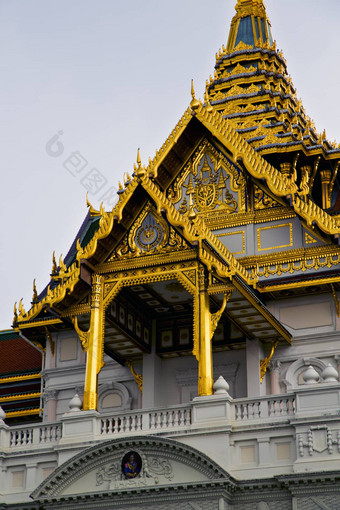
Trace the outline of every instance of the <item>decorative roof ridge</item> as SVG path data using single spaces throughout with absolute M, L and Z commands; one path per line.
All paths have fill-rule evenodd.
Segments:
M 146 173 L 153 175 L 156 179 L 157 175 L 157 168 L 159 164 L 172 148 L 174 143 L 176 143 L 179 137 L 189 123 L 192 118 L 192 108 L 188 107 L 171 132 L 159 150 L 156 150 L 156 153 L 153 159 L 149 159 L 149 164 L 146 169 Z
M 289 177 L 282 174 L 253 149 L 232 126 L 228 119 L 224 119 L 216 110 L 212 112 L 208 112 L 206 108 L 201 105 L 196 111 L 196 115 L 199 120 L 215 134 L 222 137 L 222 141 L 231 152 L 237 151 L 234 157 L 234 162 L 241 160 L 249 173 L 254 177 L 260 179 L 265 179 L 270 190 L 277 196 L 286 197 L 290 195 L 293 197 L 292 203 L 295 212 L 306 220 L 309 227 L 314 221 L 319 226 L 321 230 L 328 234 L 335 235 L 340 234 L 340 221 L 331 216 L 316 204 L 307 196 L 299 197 L 297 193 L 301 193 L 296 183 L 296 175 L 293 174 Z
M 26 313 L 21 302 L 19 304 L 19 316 L 17 313 L 15 304 L 14 311 L 14 315 L 13 326 L 20 328 L 20 323 L 27 322 L 33 319 L 42 311 L 44 307 L 52 305 L 61 301 L 65 298 L 67 292 L 72 292 L 79 279 L 80 273 L 80 269 L 78 264 L 75 262 L 63 273 L 62 282 L 51 290 L 50 286 L 51 282 L 48 286 L 46 295 L 38 302 L 33 304 L 29 311 Z
M 39 301 L 33 304 L 27 314 L 21 302 L 19 304 L 19 316 L 15 307 L 13 325 L 17 326 L 19 324 L 33 320 L 46 306 L 50 306 L 63 300 L 67 292 L 72 292 L 80 276 L 80 260 L 89 258 L 95 253 L 99 239 L 106 237 L 111 230 L 115 219 L 121 221 L 124 208 L 127 202 L 135 189 L 139 185 L 136 178 L 131 181 L 127 187 L 119 196 L 119 200 L 111 212 L 107 212 L 101 209 L 101 215 L 98 229 L 86 246 L 81 247 L 79 238 L 77 240 L 76 247 L 77 251 L 76 256 L 76 261 L 65 270 L 56 275 L 61 280 L 52 290 L 51 287 L 52 280 L 48 285 L 46 295 Z
M 224 274 L 224 276 L 231 276 L 237 274 L 250 285 L 254 285 L 256 281 L 244 267 L 239 262 L 236 258 L 210 230 L 206 225 L 203 219 L 197 216 L 193 218 L 192 222 L 181 214 L 163 193 L 155 183 L 145 176 L 142 180 L 142 184 L 145 189 L 155 201 L 159 214 L 164 207 L 169 222 L 174 225 L 183 227 L 185 237 L 191 242 L 197 242 L 208 241 L 213 248 L 214 248 L 221 258 L 225 260 L 230 267 L 229 275 Z M 208 265 L 212 265 L 216 266 L 215 261 L 209 259 Z M 204 254 L 202 259 L 206 258 Z

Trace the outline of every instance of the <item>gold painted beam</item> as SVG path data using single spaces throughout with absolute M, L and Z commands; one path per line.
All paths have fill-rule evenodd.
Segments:
M 35 409 L 22 410 L 16 411 L 12 411 L 6 412 L 6 419 L 18 417 L 29 416 L 35 415 L 39 415 L 40 414 L 40 408 L 33 408 Z M 42 412 L 43 412 L 43 408 L 41 411 Z
M 0 399 L 0 403 L 10 402 L 15 401 L 19 401 L 23 400 L 40 398 L 40 392 L 33 392 L 35 393 L 23 394 L 18 394 L 7 396 L 1 396 Z
M 40 372 L 35 374 L 30 374 L 19 376 L 13 376 L 0 378 L 0 384 L 2 384 L 12 382 L 20 382 L 26 380 L 37 379 L 41 379 L 41 375 Z

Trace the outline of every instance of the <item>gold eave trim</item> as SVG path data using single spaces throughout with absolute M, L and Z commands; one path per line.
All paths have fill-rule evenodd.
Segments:
M 31 322 L 25 323 L 18 323 L 16 328 L 15 329 L 16 333 L 23 329 L 35 328 L 43 326 L 47 326 L 57 324 L 61 324 L 62 320 L 57 318 L 55 319 L 51 319 L 40 321 Z
M 184 250 L 175 252 L 163 252 L 148 256 L 143 256 L 131 258 L 120 259 L 118 258 L 112 261 L 97 266 L 96 270 L 99 274 L 114 273 L 126 270 L 131 270 L 135 269 L 151 267 L 154 265 L 162 265 L 174 262 L 187 261 L 197 259 L 197 250 L 193 249 Z
M 8 377 L 0 378 L 0 384 L 12 382 L 18 382 L 26 380 L 39 379 L 41 379 L 41 375 L 40 372 L 35 373 L 37 374 L 32 374 L 20 376 L 12 376 Z
M 33 392 L 35 393 L 25 394 L 18 394 L 11 396 L 0 397 L 0 403 L 10 402 L 15 401 L 19 401 L 26 400 L 34 398 L 40 398 L 40 392 Z
M 340 255 L 340 247 L 333 245 L 329 245 L 325 246 L 320 246 L 308 248 L 299 248 L 291 250 L 277 252 L 274 254 L 268 254 L 248 256 L 243 258 L 239 258 L 240 263 L 249 269 L 255 265 L 269 265 L 292 262 L 303 260 L 309 260 L 313 257 L 320 257 Z
M 26 416 L 38 415 L 40 414 L 40 410 L 39 408 L 35 408 L 35 409 L 24 410 L 16 411 L 12 411 L 6 412 L 6 418 L 13 418 L 17 417 Z
M 323 278 L 300 281 L 300 282 L 285 283 L 274 285 L 262 286 L 258 286 L 257 289 L 260 293 L 280 291 L 280 290 L 293 289 L 312 286 L 317 285 L 325 285 L 335 283 L 340 283 L 340 275 L 339 277 L 329 278 Z

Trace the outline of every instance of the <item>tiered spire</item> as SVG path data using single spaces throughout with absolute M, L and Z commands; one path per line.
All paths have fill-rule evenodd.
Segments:
M 337 148 L 329 143 L 324 136 L 317 134 L 313 122 L 306 114 L 301 101 L 297 97 L 291 78 L 287 72 L 287 65 L 282 53 L 278 51 L 272 37 L 270 23 L 262 0 L 238 0 L 236 7 L 236 14 L 232 20 L 227 47 L 217 52 L 214 76 L 207 82 L 206 105 L 210 102 L 211 106 L 232 122 L 239 133 L 256 149 L 262 153 L 272 152 L 279 145 L 289 151 L 295 151 L 304 144 L 307 148 L 322 147 L 327 153 Z
M 232 20 L 227 49 L 229 51 L 233 50 L 241 41 L 245 44 L 255 46 L 258 44 L 263 44 L 267 42 L 272 46 L 273 42 L 270 23 L 267 17 L 266 10 L 262 0 L 238 0 L 236 7 L 236 14 Z

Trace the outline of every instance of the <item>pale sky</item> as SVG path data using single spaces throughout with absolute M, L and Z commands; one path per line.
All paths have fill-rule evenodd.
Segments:
M 138 146 L 145 163 L 164 142 L 190 102 L 190 80 L 194 79 L 197 96 L 202 98 L 206 80 L 214 69 L 216 51 L 226 42 L 236 0 L 59 0 L 0 0 L 0 102 L 1 106 L 0 153 L 2 182 L 0 207 L 1 227 L 0 262 L 0 330 L 10 328 L 13 317 L 13 303 L 23 297 L 26 311 L 32 298 L 32 282 L 36 277 L 38 292 L 48 283 L 54 249 L 57 256 L 66 254 L 86 214 L 86 188 L 89 184 L 88 176 L 99 175 L 101 190 L 93 189 L 89 196 L 94 205 L 121 180 L 124 172 L 132 172 Z M 340 1 L 333 0 L 266 0 L 266 6 L 272 25 L 273 36 L 288 61 L 288 69 L 307 112 L 315 122 L 319 132 L 326 128 L 328 139 L 340 141 L 339 67 L 340 33 L 338 26 L 340 16 Z M 69 158 L 74 152 L 85 168 L 78 174 L 74 173 Z M 59 133 L 59 146 L 50 141 Z

